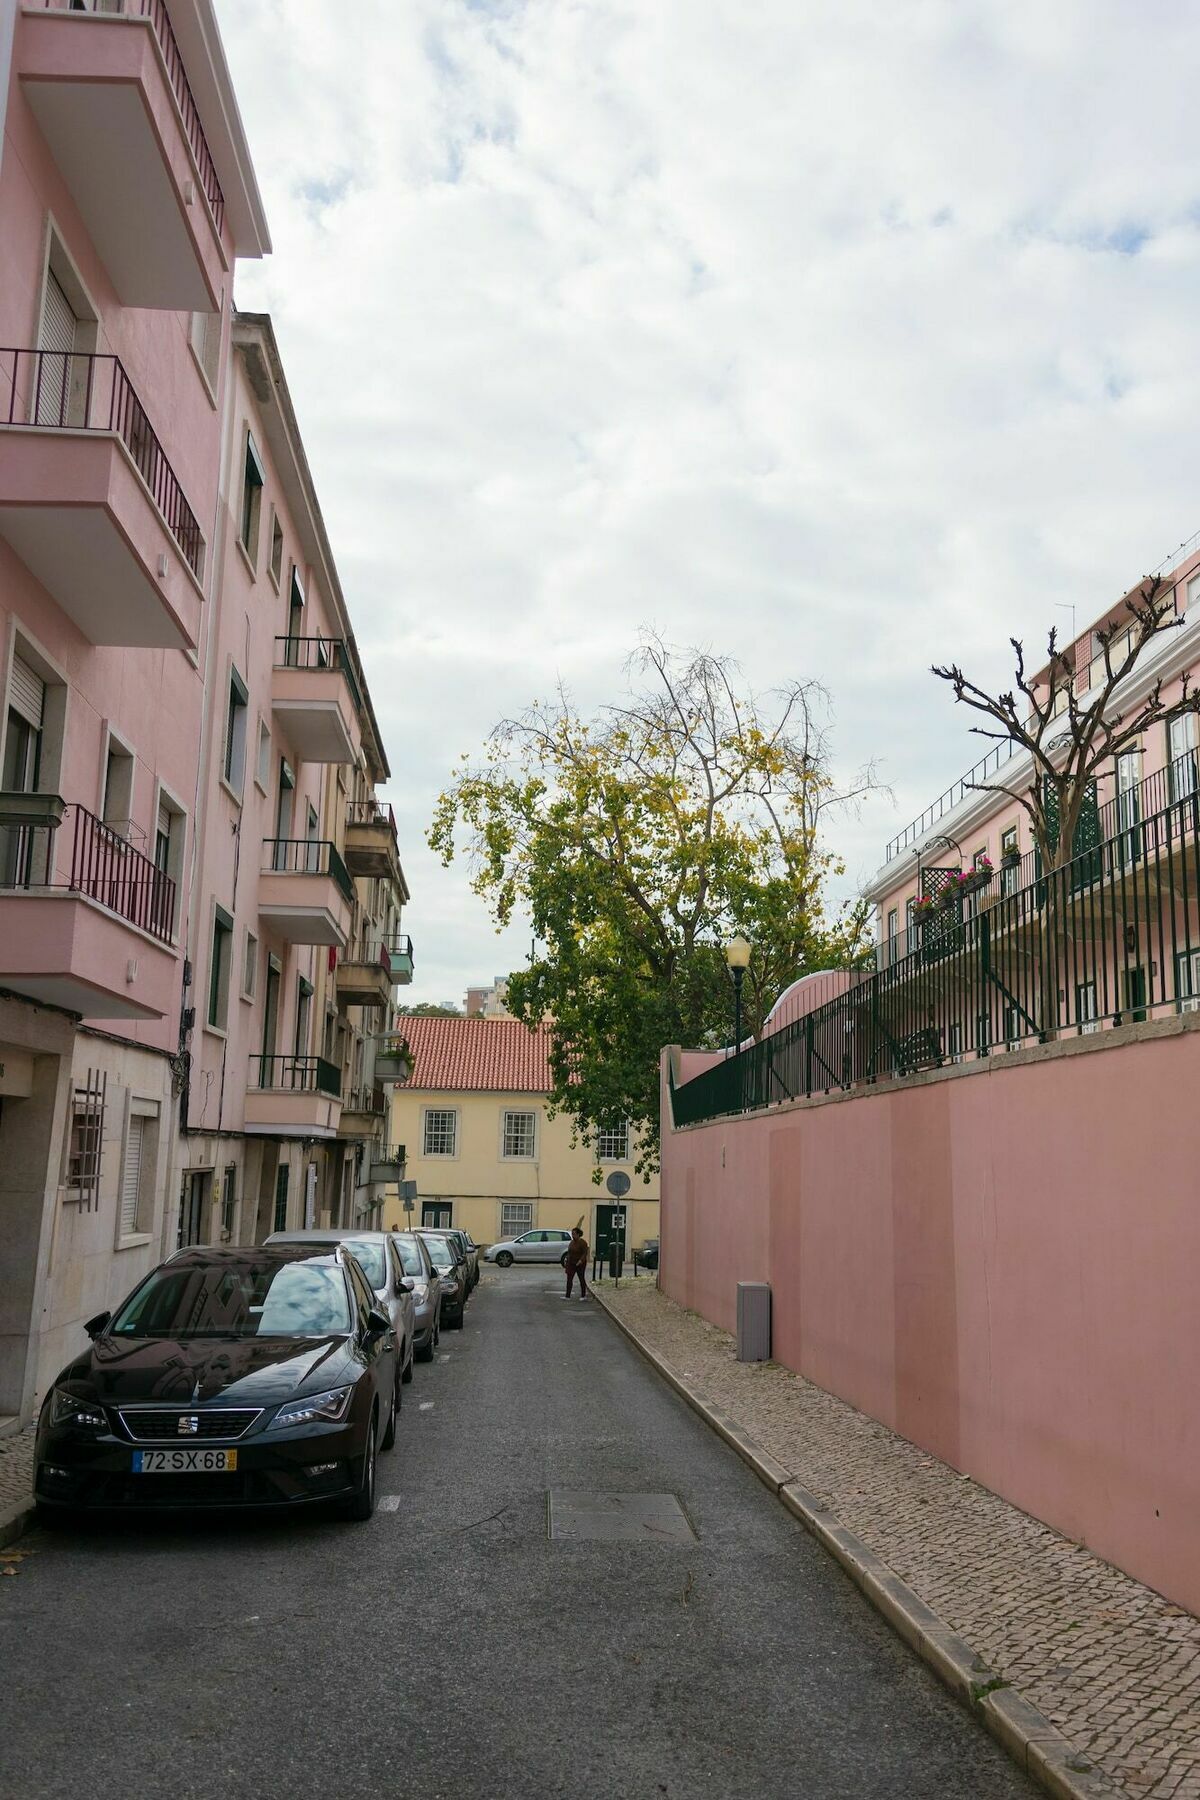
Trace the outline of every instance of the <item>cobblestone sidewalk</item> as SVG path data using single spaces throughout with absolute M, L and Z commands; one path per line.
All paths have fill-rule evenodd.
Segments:
M 660 1294 L 652 1281 L 604 1285 L 604 1299 L 659 1356 L 781 1463 L 1052 1723 L 1134 1800 L 1200 1800 L 1200 1621 L 851 1407 L 777 1364 L 738 1364 L 732 1337 Z

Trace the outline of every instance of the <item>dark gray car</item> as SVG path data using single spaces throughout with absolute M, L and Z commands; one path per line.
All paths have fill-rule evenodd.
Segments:
M 480 1272 L 480 1251 L 468 1232 L 460 1228 L 446 1227 L 445 1234 L 457 1240 L 466 1260 L 468 1275 L 468 1295 L 478 1283 Z
M 428 1249 L 416 1233 L 391 1233 L 406 1276 L 414 1282 L 413 1295 L 415 1315 L 414 1350 L 418 1360 L 431 1361 L 440 1338 L 441 1302 L 441 1278 L 430 1259 Z
M 447 1329 L 462 1329 L 468 1290 L 467 1266 L 464 1252 L 456 1239 L 447 1232 L 421 1230 L 419 1234 L 441 1279 L 441 1322 Z
M 381 1308 L 389 1315 L 395 1336 L 397 1357 L 402 1383 L 412 1381 L 415 1331 L 415 1291 L 413 1282 L 406 1276 L 401 1260 L 391 1241 L 391 1234 L 381 1231 L 346 1231 L 311 1229 L 271 1233 L 266 1243 L 300 1243 L 316 1245 L 346 1245 L 362 1268 Z

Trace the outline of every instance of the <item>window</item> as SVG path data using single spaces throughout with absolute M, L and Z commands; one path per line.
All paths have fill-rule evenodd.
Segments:
M 916 927 L 915 908 L 915 897 L 909 897 L 905 904 L 906 932 L 906 940 L 910 953 L 915 945 L 915 931 Z
M 134 757 L 117 739 L 110 735 L 108 741 L 101 811 L 102 820 L 119 835 L 128 838 L 132 816 Z
M 533 1218 L 533 1204 L 525 1202 L 503 1202 L 501 1206 L 500 1237 L 506 1239 L 521 1235 L 531 1227 Z
M 154 1103 L 131 1099 L 122 1162 L 119 1197 L 119 1241 L 146 1234 L 151 1230 L 158 1134 L 158 1106 Z
M 176 926 L 176 899 L 182 878 L 186 814 L 160 784 L 156 797 L 154 838 L 152 859 L 155 867 L 154 888 L 153 928 L 161 935 L 171 936 Z
M 629 1125 L 627 1121 L 618 1125 L 601 1129 L 597 1134 L 597 1160 L 629 1161 Z
M 267 791 L 269 780 L 271 741 L 271 731 L 266 721 L 260 717 L 259 722 L 255 777 L 257 783 L 264 793 Z
M 456 1155 L 457 1113 L 455 1109 L 431 1109 L 424 1112 L 423 1154 L 428 1157 L 452 1157 Z
M 1187 610 L 1190 615 L 1193 610 L 1200 602 L 1200 576 L 1195 576 L 1187 582 Z
M 209 989 L 208 1024 L 223 1031 L 227 1025 L 230 969 L 234 923 L 232 917 L 218 905 L 214 913 Z
M 247 929 L 245 936 L 242 982 L 242 996 L 248 1000 L 253 1000 L 256 990 L 258 938 Z
M 222 325 L 222 311 L 211 312 L 195 312 L 191 314 L 190 337 L 191 347 L 209 389 L 214 398 L 217 392 Z
M 1141 834 L 1135 829 L 1140 820 L 1140 789 L 1141 755 L 1137 749 L 1120 754 L 1116 759 L 1118 825 L 1121 830 L 1121 859 L 1126 865 L 1135 861 L 1141 853 Z
M 1018 831 L 1016 826 L 1005 828 L 1001 838 L 1001 858 L 1000 889 L 1002 898 L 1017 891 L 1019 880 L 1019 863 L 1015 860 L 1019 854 Z
M 1075 994 L 1076 1000 L 1076 1018 L 1081 1035 L 1093 1034 L 1100 1030 L 1096 986 L 1095 982 L 1076 984 Z
M 278 1166 L 276 1178 L 273 1230 L 282 1231 L 287 1229 L 289 1175 L 291 1171 L 286 1163 Z
M 223 1241 L 229 1242 L 233 1237 L 235 1213 L 237 1177 L 238 1172 L 236 1163 L 226 1164 L 222 1189 L 221 1233 Z
M 231 667 L 224 759 L 224 778 L 232 790 L 240 797 L 243 785 L 245 769 L 248 690 L 236 668 Z
M 897 959 L 898 943 L 898 909 L 892 907 L 887 914 L 886 936 L 887 948 L 887 965 L 893 965 Z
M 502 1149 L 501 1154 L 504 1159 L 534 1160 L 536 1153 L 536 1114 L 531 1111 L 506 1110 L 503 1114 Z
M 1168 780 L 1169 797 L 1173 802 L 1193 796 L 1197 788 L 1197 762 L 1195 744 L 1195 715 L 1188 713 L 1171 719 L 1168 723 L 1168 755 L 1169 759 Z
M 262 463 L 251 435 L 247 431 L 244 463 L 242 505 L 240 525 L 240 540 L 252 563 L 256 568 L 262 494 L 265 483 L 265 476 Z
M 283 555 L 283 529 L 277 513 L 272 512 L 272 536 L 269 569 L 273 584 L 278 589 L 281 579 Z
M 963 1057 L 962 1048 L 962 1023 L 957 1021 L 949 1027 L 949 1058 L 952 1063 L 960 1063 Z
M 1003 1010 L 1003 1035 L 1006 1049 L 1011 1051 L 1019 1048 L 1020 1038 L 1020 1029 L 1018 1012 L 1014 1005 L 1006 1004 Z
M 74 1198 L 89 1205 L 98 1197 L 101 1174 L 106 1082 L 98 1085 L 89 1070 L 87 1085 L 74 1088 L 71 1128 L 68 1148 L 67 1185 Z
M 1176 995 L 1180 1012 L 1200 1012 L 1200 951 L 1190 950 L 1176 953 Z

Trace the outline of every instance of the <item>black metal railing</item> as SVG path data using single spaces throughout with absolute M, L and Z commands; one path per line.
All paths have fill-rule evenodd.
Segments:
M 361 712 L 363 703 L 361 693 L 347 645 L 344 640 L 336 637 L 286 635 L 275 638 L 275 667 L 311 670 L 326 670 L 339 673 L 345 678 L 357 711 Z
M 402 958 L 407 958 L 410 967 L 415 968 L 415 962 L 411 937 L 406 934 L 395 933 L 384 936 L 383 943 L 394 969 Z
M 343 1096 L 343 1111 L 365 1114 L 374 1117 L 382 1117 L 386 1111 L 386 1100 L 382 1090 L 372 1086 L 359 1086 L 346 1090 Z
M 26 426 L 113 433 L 121 439 L 192 572 L 201 576 L 203 541 L 199 526 L 149 419 L 119 359 L 114 355 L 6 348 L 0 350 L 0 426 Z
M 383 1164 L 393 1164 L 403 1166 L 406 1161 L 406 1146 L 402 1144 L 394 1145 L 377 1145 L 371 1157 L 371 1166 L 373 1170 Z
M 1021 747 L 1012 739 L 999 744 L 936 799 L 901 832 L 888 843 L 885 853 L 885 864 L 921 837 L 941 818 L 970 794 L 977 792 L 979 785 L 1005 765 Z
M 151 23 L 161 51 L 169 80 L 179 108 L 184 130 L 200 176 L 200 183 L 219 235 L 223 226 L 224 212 L 223 194 L 164 0 L 121 0 L 119 7 L 94 8 L 98 16 L 112 15 L 147 18 Z M 94 10 L 78 6 L 74 0 L 42 0 L 46 9 L 67 11 Z
M 265 838 L 263 842 L 263 873 L 331 876 L 348 903 L 355 899 L 353 880 L 336 846 L 329 840 Z
M 850 975 L 845 993 L 671 1091 L 674 1123 L 686 1124 L 930 1068 L 1177 1012 L 1200 1010 L 1200 795 L 1192 791 L 1132 823 L 1118 810 L 1118 829 L 1055 872 L 1041 873 L 1012 892 L 994 891 L 974 913 L 960 896 L 914 930 L 900 955 L 881 970 Z
M 379 825 L 388 827 L 394 841 L 397 835 L 396 821 L 391 806 L 373 798 L 347 802 L 346 821 L 347 826 L 364 826 Z
M 337 1066 L 320 1056 L 252 1055 L 250 1059 L 250 1085 L 255 1088 L 276 1091 L 316 1093 L 335 1099 L 341 1098 L 340 1074 Z
M 84 896 L 161 941 L 170 943 L 175 925 L 176 890 L 174 881 L 114 828 L 77 803 L 66 805 L 63 825 L 69 844 L 69 863 L 54 828 L 21 826 L 0 828 L 0 889 L 29 891 L 38 888 L 63 889 Z

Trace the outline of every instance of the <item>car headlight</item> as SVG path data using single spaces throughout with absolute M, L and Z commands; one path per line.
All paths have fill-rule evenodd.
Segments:
M 337 1422 L 344 1418 L 349 1409 L 354 1390 L 350 1386 L 324 1392 L 286 1403 L 280 1407 L 270 1429 L 287 1427 L 312 1422 Z
M 108 1422 L 103 1410 L 95 1403 L 56 1387 L 53 1391 L 50 1412 L 50 1425 L 55 1426 L 70 1425 L 80 1429 L 106 1430 Z
M 459 1286 L 457 1278 L 445 1274 L 442 1278 L 442 1284 L 443 1292 L 452 1294 L 457 1293 Z

